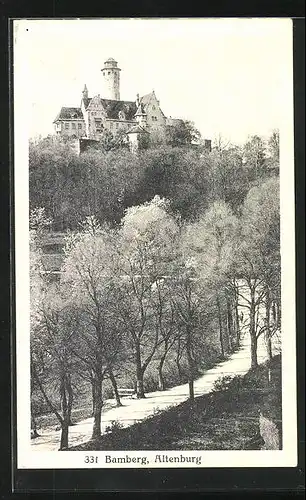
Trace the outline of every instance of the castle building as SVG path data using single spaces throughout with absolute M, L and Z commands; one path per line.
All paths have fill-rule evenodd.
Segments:
M 103 92 L 102 96 L 99 94 L 93 97 L 89 97 L 86 84 L 82 93 L 81 103 L 79 108 L 62 107 L 54 121 L 55 134 L 75 138 L 84 138 L 98 140 L 106 129 L 115 135 L 120 130 L 126 132 L 133 144 L 138 141 L 139 134 L 155 131 L 160 134 L 165 134 L 166 126 L 171 124 L 166 117 L 163 112 L 154 91 L 141 97 L 138 94 L 135 101 L 124 101 L 120 100 L 120 70 L 117 61 L 109 57 L 102 68 L 103 82 Z
M 162 137 L 166 132 L 166 128 L 181 120 L 165 117 L 154 91 L 141 97 L 137 94 L 136 101 L 126 101 L 120 100 L 120 69 L 117 62 L 112 57 L 105 61 L 102 69 L 103 87 L 103 93 L 90 98 L 86 84 L 83 89 L 80 107 L 62 107 L 53 123 L 57 135 L 73 138 L 99 140 L 106 129 L 115 135 L 119 131 L 124 131 L 127 135 L 132 149 L 136 149 L 142 136 L 155 132 Z

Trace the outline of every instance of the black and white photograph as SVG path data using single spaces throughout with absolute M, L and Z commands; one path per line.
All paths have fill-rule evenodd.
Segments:
M 293 117 L 292 20 L 284 18 L 156 19 L 15 19 L 13 25 L 16 298 L 17 468 L 79 468 L 293 467 L 297 464 L 294 184 Z

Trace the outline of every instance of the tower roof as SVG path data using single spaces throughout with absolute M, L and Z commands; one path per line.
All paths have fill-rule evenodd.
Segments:
M 148 134 L 149 132 L 142 127 L 138 125 L 136 125 L 134 126 L 126 132 L 128 133 L 126 134 L 139 133 L 144 133 Z
M 110 57 L 104 63 L 104 67 L 102 69 L 103 72 L 103 69 L 108 69 L 115 68 L 120 71 L 121 71 L 119 67 L 118 69 L 118 63 L 114 58 Z

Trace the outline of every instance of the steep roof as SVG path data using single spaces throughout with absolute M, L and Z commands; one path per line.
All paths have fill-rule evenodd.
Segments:
M 140 98 L 140 102 L 145 105 L 149 103 L 152 97 L 155 96 L 154 92 L 152 92 L 150 93 L 145 95 Z
M 106 111 L 107 118 L 112 119 L 120 119 L 119 114 L 121 110 L 124 114 L 125 120 L 130 121 L 134 121 L 135 114 L 139 113 L 144 114 L 146 105 L 149 103 L 152 97 L 155 97 L 154 91 L 141 97 L 139 106 L 137 107 L 135 101 L 120 101 L 100 98 L 100 101 Z M 77 119 L 83 119 L 82 108 L 62 107 L 60 112 L 55 119 L 54 122 L 58 120 Z M 92 99 L 92 98 L 83 97 L 83 102 L 86 110 L 87 109 Z
M 144 108 L 144 105 L 141 103 L 140 103 L 137 109 L 135 116 L 146 115 Z
M 83 119 L 83 115 L 81 109 L 82 108 L 70 107 L 62 107 L 60 111 L 55 119 L 53 123 L 59 120 L 78 119 Z
M 136 105 L 134 101 L 120 101 L 105 99 L 101 98 L 100 100 L 107 114 L 107 118 L 112 119 L 120 119 L 119 116 L 121 110 L 125 116 L 125 120 L 134 121 L 134 117 L 136 110 Z M 88 98 L 86 103 L 83 103 L 88 107 L 92 99 L 93 98 Z
M 110 118 L 115 119 L 119 118 L 119 112 L 121 111 L 125 114 L 125 119 L 128 120 L 133 121 L 136 110 L 136 106 L 135 102 L 131 101 L 117 101 L 105 99 L 101 99 L 104 107 L 107 113 L 107 117 Z
M 147 105 L 148 105 L 152 98 L 156 99 L 156 96 L 154 91 L 152 91 L 152 92 L 141 97 L 140 100 L 141 106 L 142 104 L 145 110 Z M 160 110 L 163 116 L 165 116 L 161 108 L 160 109 Z M 159 105 L 159 102 L 158 103 Z
M 135 133 L 146 133 L 148 134 L 149 132 L 140 126 L 138 125 L 136 125 L 134 126 L 126 132 L 128 133 L 126 134 Z

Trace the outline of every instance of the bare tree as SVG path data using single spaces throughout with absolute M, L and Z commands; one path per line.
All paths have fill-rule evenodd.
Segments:
M 83 224 L 80 233 L 68 239 L 66 247 L 66 258 L 63 268 L 62 281 L 65 286 L 71 302 L 79 314 L 79 324 L 78 333 L 80 342 L 74 353 L 83 364 L 85 370 L 89 372 L 92 386 L 93 406 L 93 414 L 94 418 L 92 438 L 98 438 L 101 434 L 101 418 L 103 402 L 102 391 L 102 383 L 106 375 L 110 375 L 113 364 L 120 349 L 120 340 L 117 325 L 113 313 L 113 282 L 110 265 L 112 256 L 111 250 L 112 231 L 101 228 L 98 222 L 92 217 L 88 217 Z

